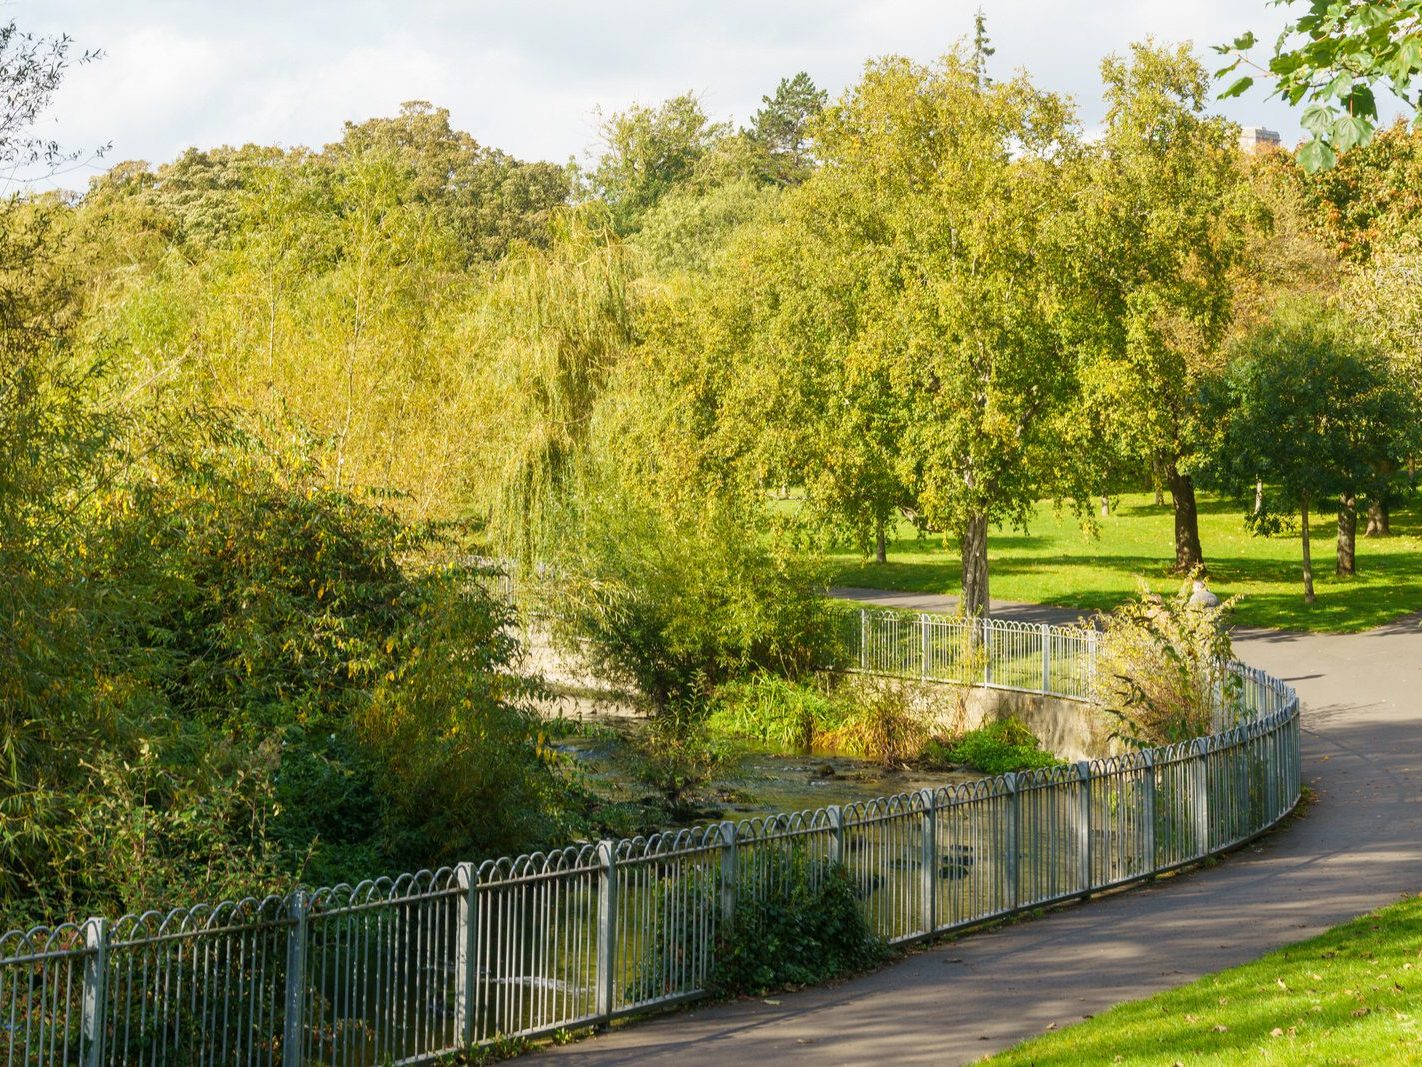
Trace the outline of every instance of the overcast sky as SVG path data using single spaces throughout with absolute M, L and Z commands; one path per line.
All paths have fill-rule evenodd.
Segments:
M 426 99 L 450 109 L 454 122 L 481 142 L 529 159 L 585 159 L 597 144 L 595 108 L 616 111 L 633 102 L 652 103 L 688 89 L 697 92 L 713 117 L 745 119 L 782 77 L 803 69 L 834 95 L 854 81 L 867 58 L 894 52 L 927 61 L 970 33 L 978 0 L 674 0 L 489 2 L 476 0 L 7 0 L 2 9 L 27 29 L 72 35 L 77 49 L 102 48 L 106 58 L 69 73 L 45 127 L 70 148 L 113 142 L 105 161 L 62 174 L 56 184 L 83 189 L 93 171 L 124 159 L 164 162 L 188 147 L 247 143 L 317 146 L 338 138 L 343 120 L 393 114 L 403 100 Z M 1073 95 L 1087 127 L 1100 119 L 1099 59 L 1151 34 L 1164 41 L 1192 40 L 1200 52 L 1249 28 L 1271 41 L 1284 15 L 1261 0 L 982 0 L 996 53 L 990 66 L 1000 76 L 1025 67 L 1041 85 Z M 1300 137 L 1295 114 L 1257 89 L 1249 98 L 1221 103 L 1220 110 L 1244 125 L 1270 125 L 1291 143 Z

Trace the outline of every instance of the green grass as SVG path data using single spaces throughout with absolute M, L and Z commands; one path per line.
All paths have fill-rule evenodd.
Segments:
M 1422 1063 L 1422 899 L 1413 898 L 1340 926 L 1318 937 L 1271 953 L 1252 963 L 1211 975 L 1185 986 L 1140 1001 L 1124 1004 L 1085 1022 L 1031 1040 L 981 1062 L 998 1067 L 1049 1067 L 1084 1064 L 1209 1064 L 1356 1065 Z
M 1334 575 L 1334 516 L 1325 515 L 1311 523 L 1317 603 L 1303 603 L 1298 530 L 1268 538 L 1249 535 L 1239 503 L 1203 495 L 1200 500 L 1200 531 L 1212 589 L 1223 597 L 1242 593 L 1233 621 L 1238 625 L 1334 632 L 1354 632 L 1374 628 L 1422 608 L 1422 504 L 1415 498 L 1393 512 L 1391 538 L 1373 539 L 1357 538 L 1357 576 L 1343 579 Z M 1179 581 L 1168 573 L 1173 560 L 1173 514 L 1168 503 L 1158 508 L 1149 494 L 1125 494 L 1099 524 L 1099 536 L 1092 538 L 1077 518 L 1042 504 L 1027 533 L 995 528 L 989 540 L 990 590 L 995 599 L 1073 607 L 1085 612 L 1108 610 L 1135 594 L 1137 574 L 1158 590 L 1173 591 Z M 833 584 L 918 592 L 957 593 L 960 579 L 958 555 L 938 538 L 920 539 L 903 523 L 889 546 L 889 563 L 881 565 L 866 560 L 856 551 L 841 550 L 830 557 Z

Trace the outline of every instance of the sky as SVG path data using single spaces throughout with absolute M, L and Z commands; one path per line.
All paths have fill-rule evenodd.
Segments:
M 1099 60 L 1150 34 L 1163 41 L 1192 41 L 1212 69 L 1219 64 L 1207 47 L 1250 29 L 1272 41 L 1286 15 L 1263 0 L 699 0 L 583 0 L 283 0 L 2 0 L 0 12 L 30 31 L 70 34 L 77 50 L 102 49 L 104 58 L 69 72 L 41 129 L 74 150 L 112 143 L 102 160 L 84 159 L 47 183 L 82 190 L 92 175 L 120 160 L 166 161 L 186 148 L 248 143 L 319 146 L 339 138 L 343 121 L 394 114 L 403 100 L 422 99 L 449 108 L 454 125 L 520 158 L 587 161 L 598 149 L 598 116 L 692 90 L 713 118 L 746 120 L 782 78 L 803 69 L 834 96 L 856 80 L 866 60 L 892 52 L 927 62 L 971 34 L 974 9 L 983 7 L 994 48 L 989 71 L 1000 78 L 1024 67 L 1041 86 L 1072 95 L 1087 129 L 1100 120 Z M 1218 110 L 1242 124 L 1276 128 L 1290 145 L 1301 137 L 1296 113 L 1258 88 L 1244 98 L 1218 103 Z

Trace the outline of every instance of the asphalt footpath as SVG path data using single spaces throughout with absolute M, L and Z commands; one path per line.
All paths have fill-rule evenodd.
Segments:
M 1290 683 L 1303 699 L 1303 778 L 1317 798 L 1306 814 L 1217 863 L 919 951 L 875 973 L 837 985 L 668 1013 L 540 1054 L 587 1065 L 866 1064 L 961 1064 L 1132 1000 L 1256 958 L 1274 948 L 1309 937 L 1366 911 L 1422 890 L 1422 620 L 1417 616 L 1356 636 L 1244 630 L 1234 634 L 1237 657 Z M 952 598 L 838 589 L 836 595 L 913 610 L 952 611 Z M 1052 623 L 1077 621 L 1079 611 L 993 603 L 999 616 Z

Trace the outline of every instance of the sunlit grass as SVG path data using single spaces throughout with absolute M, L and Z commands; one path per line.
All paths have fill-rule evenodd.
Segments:
M 1276 951 L 1252 963 L 1211 975 L 1185 986 L 1142 1000 L 1121 1005 L 1088 1021 L 1036 1038 L 982 1062 L 998 1067 L 1074 1067 L 1081 1064 L 1213 1064 L 1358 1065 L 1422 1063 L 1422 900 L 1414 898 L 1347 923 L 1311 940 Z
M 1200 499 L 1201 538 L 1213 590 L 1222 596 L 1244 594 L 1233 619 L 1239 625 L 1341 632 L 1370 629 L 1422 608 L 1422 508 L 1414 498 L 1392 512 L 1393 537 L 1373 540 L 1362 536 L 1362 516 L 1357 544 L 1357 576 L 1343 579 L 1335 575 L 1333 516 L 1325 514 L 1312 523 L 1316 604 L 1305 605 L 1302 594 L 1299 531 L 1256 538 L 1245 529 L 1240 504 L 1204 495 Z M 1106 518 L 1097 517 L 1098 534 L 1093 537 L 1076 516 L 1042 504 L 1026 533 L 995 528 L 989 542 L 991 594 L 997 599 L 1064 606 L 1089 611 L 1110 609 L 1135 593 L 1138 574 L 1157 589 L 1174 589 L 1179 581 L 1168 573 L 1173 560 L 1173 514 L 1168 503 L 1158 508 L 1149 494 L 1122 495 Z M 918 539 L 909 525 L 901 524 L 890 544 L 888 564 L 877 565 L 854 550 L 843 549 L 830 557 L 834 584 L 920 592 L 957 593 L 959 582 L 958 553 L 937 538 Z

